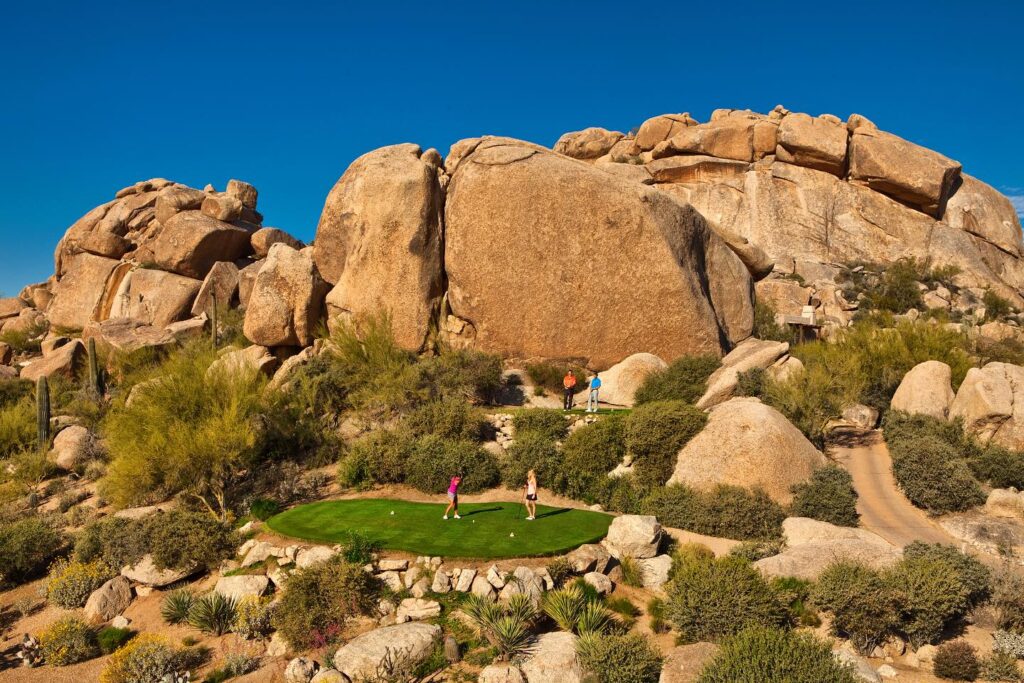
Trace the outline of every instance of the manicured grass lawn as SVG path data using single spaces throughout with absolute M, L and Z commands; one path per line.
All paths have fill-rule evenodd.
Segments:
M 487 559 L 552 555 L 570 550 L 582 544 L 596 542 L 606 535 L 612 517 L 603 513 L 565 508 L 537 507 L 537 520 L 527 521 L 518 503 L 460 503 L 461 520 L 442 520 L 445 503 L 421 503 L 380 499 L 357 500 L 323 501 L 292 508 L 267 520 L 267 525 L 277 533 L 306 540 L 331 543 L 344 542 L 349 531 L 359 532 L 388 549 L 433 556 Z

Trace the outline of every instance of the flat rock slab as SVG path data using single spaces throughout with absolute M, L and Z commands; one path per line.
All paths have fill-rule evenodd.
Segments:
M 335 668 L 350 679 L 371 678 L 375 676 L 379 665 L 387 656 L 400 657 L 414 665 L 420 663 L 429 656 L 436 642 L 440 639 L 442 631 L 440 626 L 419 622 L 411 622 L 378 629 L 358 636 L 339 649 L 336 653 L 333 660 Z

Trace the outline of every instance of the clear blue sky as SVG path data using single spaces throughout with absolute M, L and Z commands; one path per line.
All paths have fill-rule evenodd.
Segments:
M 257 185 L 266 222 L 309 240 L 329 189 L 354 157 L 381 145 L 410 141 L 445 152 L 455 140 L 485 134 L 509 135 L 549 145 L 563 132 L 594 125 L 625 131 L 658 113 L 689 111 L 701 121 L 717 106 L 767 111 L 777 103 L 808 113 L 864 114 L 886 129 L 961 160 L 966 171 L 1024 200 L 1024 83 L 1021 45 L 1024 3 L 944 0 L 840 3 L 704 2 L 617 3 L 603 2 L 313 2 L 27 2 L 14 0 L 0 14 L 0 290 L 12 296 L 24 283 L 45 279 L 52 271 L 52 248 L 69 224 L 120 188 L 143 178 L 165 177 L 200 187 L 209 182 L 222 189 L 231 176 Z

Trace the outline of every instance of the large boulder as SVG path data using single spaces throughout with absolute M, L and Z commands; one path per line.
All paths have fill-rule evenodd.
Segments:
M 609 131 L 603 128 L 592 127 L 581 131 L 566 133 L 560 137 L 553 148 L 555 152 L 578 159 L 585 160 L 595 159 L 608 153 L 617 142 L 623 138 L 623 134 L 616 131 Z
M 76 339 L 55 349 L 52 353 L 40 359 L 33 361 L 22 369 L 21 378 L 26 380 L 35 381 L 42 377 L 50 378 L 59 375 L 72 380 L 85 360 L 85 347 L 80 340 Z
M 739 382 L 739 374 L 757 369 L 767 369 L 788 353 L 789 343 L 777 342 L 750 338 L 740 343 L 722 359 L 722 365 L 708 378 L 706 390 L 696 404 L 698 408 L 706 409 L 732 398 Z
M 820 117 L 812 117 L 806 114 L 795 113 L 785 116 L 780 123 L 776 156 L 778 160 L 831 173 L 841 177 L 845 170 L 847 153 L 848 131 L 846 126 L 840 122 Z
M 1021 238 L 1022 233 L 1020 218 L 1012 203 L 1007 197 L 990 186 L 967 174 L 961 174 L 962 184 L 948 200 L 943 220 L 952 227 L 960 229 L 986 241 L 1000 251 L 1013 256 L 1020 256 L 1022 251 Z
M 70 425 L 58 433 L 53 441 L 53 446 L 50 456 L 58 467 L 66 471 L 73 471 L 86 462 L 92 455 L 95 449 L 95 439 L 92 433 L 85 427 L 78 425 Z
M 865 128 L 860 128 L 854 132 L 850 142 L 850 180 L 920 208 L 925 213 L 940 219 L 943 215 L 947 201 L 960 177 L 961 167 L 959 163 L 931 150 L 921 147 L 889 133 Z
M 700 489 L 708 489 L 720 484 L 731 484 L 753 488 L 760 487 L 777 502 L 788 504 L 792 499 L 791 486 L 809 479 L 815 469 L 826 464 L 826 458 L 781 413 L 753 398 L 734 398 L 711 409 L 707 426 L 679 451 L 674 472 L 668 483 L 681 483 Z
M 158 569 L 155 564 L 151 555 L 147 554 L 134 565 L 123 567 L 120 572 L 122 576 L 133 582 L 153 587 L 160 588 L 182 580 L 194 574 L 196 569 Z
M 787 518 L 783 523 L 783 532 L 787 547 L 782 553 L 756 561 L 755 566 L 765 575 L 771 577 L 783 577 L 790 576 L 808 580 L 815 580 L 825 568 L 836 561 L 845 560 L 861 563 L 877 569 L 883 569 L 893 566 L 902 556 L 902 550 L 879 536 L 865 529 L 842 527 L 809 518 Z
M 973 368 L 968 371 L 950 407 L 949 419 L 962 418 L 965 431 L 985 443 L 991 442 L 1015 450 L 1024 450 L 1024 376 L 1024 368 L 1012 364 L 993 362 L 981 368 Z
M 268 577 L 261 575 L 234 575 L 221 577 L 216 584 L 214 590 L 224 597 L 238 601 L 248 597 L 258 597 L 264 594 L 270 585 Z
M 891 409 L 908 413 L 925 415 L 940 419 L 946 419 L 955 396 L 951 384 L 951 368 L 943 362 L 931 360 L 920 363 L 907 372 L 893 396 L 891 403 Z
M 719 652 L 720 646 L 713 643 L 699 642 L 690 644 L 677 646 L 667 653 L 659 679 L 659 683 L 695 683 L 703 669 Z
M 595 366 L 608 366 L 637 351 L 651 352 L 667 360 L 691 353 L 721 353 L 724 336 L 705 284 L 710 276 L 703 266 L 708 229 L 697 213 L 663 193 L 522 141 L 499 138 L 485 138 L 456 144 L 446 166 L 452 174 L 445 210 L 445 264 L 449 282 L 448 301 L 451 317 L 461 321 L 457 337 L 484 349 L 524 357 L 582 357 Z
M 223 372 L 230 375 L 255 371 L 271 377 L 279 364 L 279 360 L 265 347 L 258 345 L 252 345 L 243 349 L 239 349 L 231 347 L 224 349 L 218 359 L 213 362 L 208 369 L 208 374 Z
M 649 353 L 633 354 L 606 370 L 600 373 L 601 385 L 599 396 L 601 402 L 614 406 L 633 407 L 635 392 L 649 375 L 667 368 L 667 364 L 661 358 Z M 589 389 L 585 388 L 580 395 L 585 397 Z
M 414 667 L 428 657 L 441 636 L 441 626 L 420 622 L 410 622 L 403 624 L 390 626 L 365 633 L 354 638 L 337 650 L 333 658 L 334 668 L 352 680 L 371 678 L 376 675 L 379 666 L 387 657 L 398 658 Z
M 575 647 L 577 638 L 574 634 L 566 632 L 553 632 L 540 635 L 530 651 L 523 660 L 520 667 L 527 683 L 582 683 L 583 673 L 576 657 Z
M 250 231 L 213 218 L 199 211 L 188 210 L 175 214 L 164 224 L 155 239 L 146 245 L 151 252 L 154 261 L 159 268 L 191 278 L 203 279 L 217 261 L 236 261 L 251 253 Z
M 120 263 L 116 260 L 102 257 L 87 253 L 80 253 L 73 256 L 66 257 L 63 261 L 64 272 L 54 288 L 53 299 L 47 311 L 47 315 L 52 325 L 67 329 L 82 329 L 91 321 L 98 319 L 101 304 L 107 291 L 107 281 Z
M 648 515 L 623 515 L 615 518 L 610 526 L 604 544 L 617 558 L 628 557 L 639 559 L 652 558 L 657 555 L 659 546 L 662 539 L 662 528 L 656 517 Z
M 160 328 L 189 316 L 193 302 L 202 284 L 199 280 L 155 269 L 141 268 L 129 272 L 122 280 L 114 297 L 107 317 L 116 318 L 128 318 Z
M 23 309 L 28 308 L 27 304 L 19 298 L 15 297 L 9 297 L 7 298 L 0 298 L 0 320 L 17 316 Z
M 237 299 L 240 279 L 239 269 L 235 263 L 220 261 L 213 265 L 203 281 L 194 299 L 191 310 L 193 316 L 207 315 L 212 317 L 214 300 L 218 307 L 227 308 L 233 306 Z
M 755 145 L 755 127 L 760 123 L 763 128 L 777 128 L 776 124 L 766 121 L 762 121 L 763 117 L 738 112 L 733 116 L 728 116 L 706 123 L 683 128 L 672 137 L 653 148 L 652 155 L 656 159 L 677 155 L 701 155 L 747 162 L 753 161 L 758 155 L 774 152 L 776 144 L 774 133 L 771 137 L 770 145 Z
M 636 147 L 641 151 L 650 151 L 658 144 L 673 137 L 685 128 L 698 124 L 687 112 L 681 114 L 666 114 L 653 117 L 647 120 L 640 126 L 635 139 Z
M 383 311 L 389 313 L 396 340 L 405 348 L 419 350 L 424 344 L 443 293 L 442 262 L 442 232 L 443 194 L 440 181 L 440 159 L 436 152 L 422 153 L 418 145 L 402 144 L 374 150 L 353 162 L 328 195 L 318 227 L 313 249 L 315 262 L 325 280 L 335 286 L 326 300 L 330 318 L 366 315 Z
M 98 347 L 117 351 L 132 352 L 144 348 L 158 349 L 176 343 L 175 335 L 166 329 L 152 326 L 141 321 L 130 318 L 111 318 L 101 322 L 88 324 L 82 331 L 82 340 L 95 339 Z
M 328 289 L 317 268 L 309 251 L 299 251 L 284 243 L 277 243 L 271 247 L 269 255 L 257 275 L 245 312 L 244 333 L 249 340 L 262 346 L 307 346 L 312 343 L 315 331 L 322 318 L 323 301 Z
M 88 619 L 102 622 L 109 621 L 124 611 L 132 601 L 132 592 L 129 580 L 123 576 L 118 576 L 109 580 L 89 596 L 84 608 L 84 613 Z
M 251 243 L 254 251 L 253 258 L 260 259 L 267 257 L 272 246 L 278 243 L 284 243 L 296 250 L 302 250 L 305 246 L 302 242 L 281 229 L 270 227 L 265 227 L 253 233 L 251 237 Z

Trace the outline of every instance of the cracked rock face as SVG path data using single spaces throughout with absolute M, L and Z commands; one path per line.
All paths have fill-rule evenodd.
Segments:
M 962 418 L 966 432 L 975 436 L 983 443 L 993 443 L 1014 450 L 1024 450 L 1024 368 L 1006 363 L 992 362 L 981 368 L 970 368 L 956 395 L 949 410 L 949 419 Z

